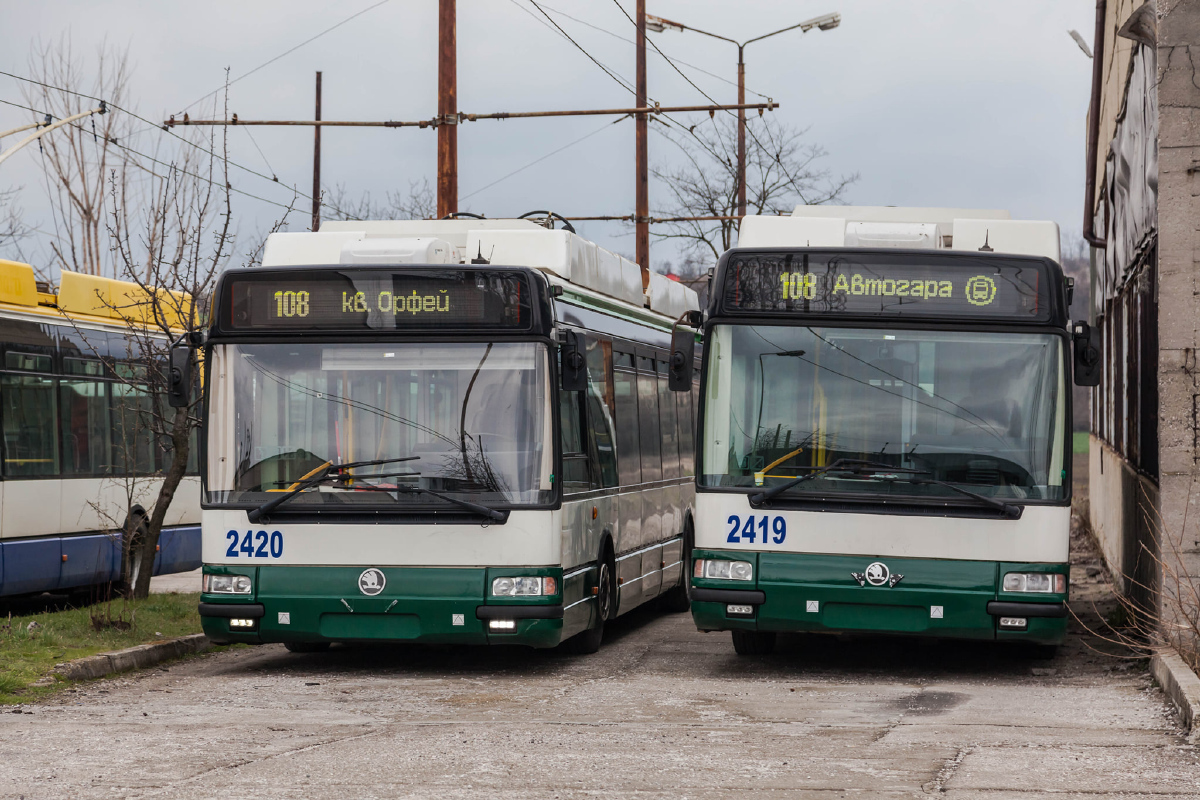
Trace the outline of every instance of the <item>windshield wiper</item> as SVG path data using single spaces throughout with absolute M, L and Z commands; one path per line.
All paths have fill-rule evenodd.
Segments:
M 996 498 L 980 494 L 963 488 L 952 483 L 936 479 L 919 477 L 915 473 L 905 478 L 897 476 L 891 480 L 906 480 L 910 483 L 918 485 L 934 485 L 944 487 L 1002 511 L 1006 519 L 1019 519 L 1021 515 L 1021 507 L 1015 504 L 1005 502 Z
M 895 481 L 901 480 L 917 485 L 934 485 L 946 488 L 999 510 L 1009 519 L 1018 519 L 1021 515 L 1021 507 L 965 489 L 952 483 L 924 476 L 929 474 L 928 470 L 897 467 L 876 462 L 848 459 L 840 459 L 828 466 L 775 487 L 768 491 L 749 495 L 749 501 L 752 506 L 756 506 L 803 482 L 831 472 L 845 473 L 878 479 Z
M 799 484 L 832 472 L 847 473 L 855 475 L 872 475 L 878 473 L 907 474 L 916 475 L 926 471 L 894 466 L 865 460 L 842 458 L 829 465 L 774 487 L 766 491 L 750 495 L 749 500 L 752 506 L 757 506 L 766 501 Z
M 354 468 L 419 460 L 420 456 L 409 456 L 407 457 L 353 462 L 337 465 L 327 462 L 304 476 L 289 489 L 278 496 L 267 501 L 258 507 L 248 511 L 249 522 L 256 523 L 293 497 L 308 489 L 330 480 L 345 477 L 344 472 Z
M 451 496 L 428 488 L 413 486 L 398 486 L 393 490 L 399 493 L 422 494 L 427 494 L 456 505 L 473 512 L 485 516 L 494 521 L 503 522 L 507 515 L 497 510 L 484 505 Z M 394 491 L 391 489 L 381 488 L 380 491 Z

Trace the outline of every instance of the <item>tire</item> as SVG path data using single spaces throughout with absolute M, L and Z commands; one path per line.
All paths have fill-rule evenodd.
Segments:
M 292 653 L 316 653 L 325 652 L 330 649 L 331 642 L 285 642 L 285 648 Z
M 566 651 L 577 654 L 593 654 L 599 650 L 602 644 L 605 622 L 613 617 L 615 592 L 613 584 L 613 569 L 610 557 L 606 554 L 600 561 L 600 567 L 597 583 L 597 590 L 595 605 L 598 619 L 593 626 L 568 640 L 564 643 Z
M 691 560 L 693 535 L 690 522 L 683 538 L 682 567 L 681 583 L 664 593 L 659 599 L 659 606 L 661 610 L 670 613 L 683 613 L 690 610 L 690 600 Z
M 732 630 L 732 639 L 735 651 L 740 655 L 768 655 L 773 652 L 776 642 L 776 634 L 772 632 L 765 632 L 738 630 Z
M 131 521 L 132 538 L 127 547 L 122 541 L 122 556 L 121 573 L 118 580 L 114 582 L 114 593 L 132 598 L 140 572 L 145 568 L 153 569 L 153 563 L 144 566 L 142 555 L 142 544 L 148 534 L 148 521 L 144 513 L 139 510 L 134 510 Z

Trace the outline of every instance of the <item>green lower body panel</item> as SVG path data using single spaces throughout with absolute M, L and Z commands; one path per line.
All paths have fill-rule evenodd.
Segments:
M 248 575 L 252 580 L 251 595 L 202 594 L 203 632 L 217 643 L 405 642 L 455 644 L 515 644 L 550 648 L 591 625 L 591 603 L 579 603 L 566 612 L 551 613 L 549 618 L 520 618 L 560 608 L 584 597 L 589 572 L 577 574 L 563 586 L 561 567 L 495 568 L 380 567 L 385 579 L 383 590 L 369 597 L 358 588 L 365 567 L 274 566 L 254 567 L 205 566 L 204 573 Z M 551 597 L 493 598 L 487 593 L 494 577 L 528 575 L 556 577 L 559 593 Z M 515 628 L 501 632 L 491 630 L 479 609 L 484 606 L 502 618 L 510 616 L 499 609 L 512 609 Z M 238 626 L 236 607 L 245 605 L 252 627 Z
M 700 630 L 751 630 L 755 631 L 896 634 L 955 639 L 1022 641 L 1034 644 L 1061 644 L 1066 634 L 1065 595 L 1019 595 L 1000 591 L 1003 574 L 1010 572 L 1068 572 L 1066 564 L 1011 564 L 998 562 L 812 554 L 695 550 L 695 558 L 751 561 L 754 565 L 754 581 L 693 579 L 693 588 L 747 591 L 745 602 L 732 595 L 716 601 L 693 600 L 693 617 Z M 1023 628 L 1000 629 L 1000 615 L 989 612 L 989 603 L 1004 602 L 1006 608 L 1028 609 Z M 727 606 L 753 603 L 753 614 L 730 614 Z M 886 568 L 867 571 L 877 562 Z M 1044 616 L 1056 612 L 1063 616 Z

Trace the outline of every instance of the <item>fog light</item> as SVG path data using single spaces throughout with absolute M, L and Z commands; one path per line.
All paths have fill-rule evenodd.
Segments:
M 750 605 L 732 604 L 728 604 L 726 608 L 727 615 L 734 616 L 752 616 L 754 612 L 754 607 Z
M 229 622 L 230 628 L 236 628 L 251 629 L 255 627 L 256 623 L 256 619 L 234 618 L 230 618 Z
M 999 627 L 1007 629 L 1025 629 L 1027 626 L 1027 619 L 1018 617 L 1000 617 L 999 622 Z
M 516 623 L 515 620 L 497 619 L 489 620 L 489 631 L 515 631 L 516 627 Z

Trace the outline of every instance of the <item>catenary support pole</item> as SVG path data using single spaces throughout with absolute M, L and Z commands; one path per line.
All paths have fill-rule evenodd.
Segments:
M 315 232 L 319 229 L 320 213 L 321 179 L 320 175 L 321 161 L 321 126 L 317 124 L 314 128 L 314 156 L 312 202 L 312 217 L 311 230 Z M 322 115 L 322 72 L 317 70 L 315 88 L 315 120 L 320 122 Z
M 745 102 L 745 82 L 744 45 L 738 45 L 738 127 L 737 146 L 738 168 L 738 217 L 746 216 L 746 114 L 744 106 Z
M 457 144 L 456 60 L 456 0 L 439 0 L 438 123 L 437 132 L 438 145 L 437 156 L 437 216 L 441 218 L 458 211 Z
M 641 266 L 643 289 L 648 289 L 650 262 L 649 256 L 648 149 L 648 115 L 640 112 L 635 119 L 635 156 L 636 178 L 635 207 L 635 241 L 636 261 Z M 637 0 L 636 9 L 636 92 L 635 107 L 646 108 L 647 100 L 646 51 L 646 21 L 645 0 Z

